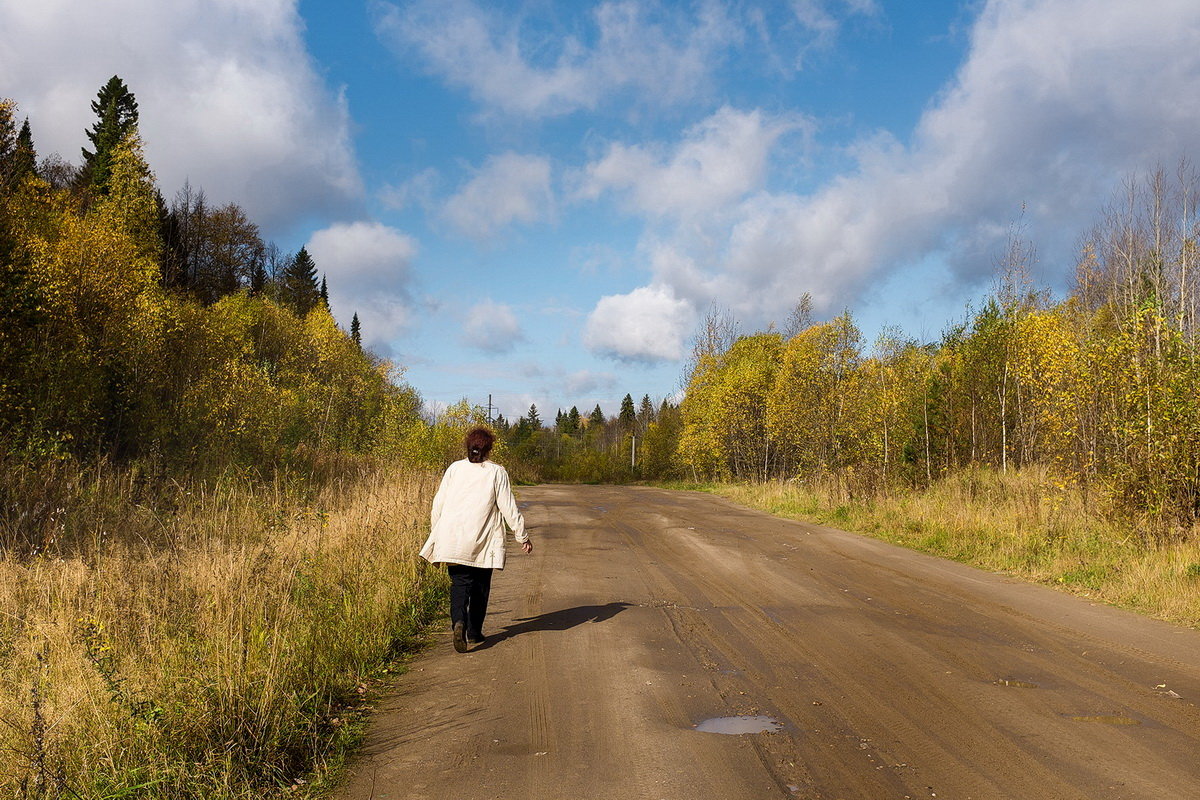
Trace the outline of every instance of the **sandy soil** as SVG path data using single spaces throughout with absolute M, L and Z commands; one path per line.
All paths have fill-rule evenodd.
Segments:
M 844 532 L 773 518 L 706 495 L 621 487 L 545 486 L 518 491 L 538 549 L 525 557 L 511 543 L 507 570 L 495 575 L 486 642 L 465 655 L 453 652 L 448 631 L 381 703 L 344 798 L 533 798 L 844 798 L 848 800 L 919 798 L 1198 798 L 1200 786 L 1200 634 Z M 703 720 L 734 715 L 767 715 L 784 725 L 777 733 L 723 735 L 695 730 Z

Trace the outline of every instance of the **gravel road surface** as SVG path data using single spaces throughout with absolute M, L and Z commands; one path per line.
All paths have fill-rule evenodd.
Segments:
M 518 489 L 537 550 L 525 557 L 510 540 L 507 569 L 495 575 L 485 643 L 457 655 L 446 632 L 395 684 L 379 707 L 344 794 L 346 800 L 497 798 L 552 799 L 843 798 L 847 800 L 1030 798 L 1200 798 L 1200 634 L 831 528 L 775 519 L 707 495 L 636 487 L 544 486 Z M 708 720 L 741 716 L 770 730 L 729 736 L 697 729 Z

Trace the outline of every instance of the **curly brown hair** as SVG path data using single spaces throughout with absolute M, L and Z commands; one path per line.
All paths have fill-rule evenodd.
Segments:
M 471 429 L 466 435 L 464 444 L 467 452 L 468 460 L 473 463 L 481 463 L 487 459 L 495 441 L 495 436 L 489 429 L 480 426 Z

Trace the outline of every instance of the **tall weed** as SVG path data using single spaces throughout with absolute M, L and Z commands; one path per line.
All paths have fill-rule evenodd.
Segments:
M 364 681 L 390 656 L 403 651 L 433 614 L 444 588 L 442 578 L 416 559 L 436 478 L 426 472 L 345 474 L 320 482 L 279 479 L 263 484 L 235 477 L 138 495 L 136 475 L 104 468 L 47 475 L 43 496 L 26 498 L 23 507 L 43 508 L 36 519 L 6 508 L 6 552 L 0 559 L 0 762 L 0 797 L 258 798 L 290 793 L 336 752 L 349 712 L 363 703 Z M 17 475 L 16 482 L 32 490 L 32 481 Z M 32 537 L 13 537 L 17 530 L 32 530 Z

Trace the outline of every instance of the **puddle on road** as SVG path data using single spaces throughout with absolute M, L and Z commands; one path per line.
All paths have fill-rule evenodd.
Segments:
M 1093 716 L 1072 716 L 1073 721 L 1098 723 L 1102 724 L 1123 726 L 1128 725 L 1140 725 L 1141 721 L 1130 718 L 1112 715 L 1095 715 Z
M 738 716 L 712 718 L 703 721 L 696 726 L 696 731 L 733 735 L 777 732 L 782 729 L 783 724 L 767 716 L 757 715 L 742 715 Z
M 1031 689 L 1036 689 L 1041 687 L 1037 683 L 1006 679 L 1000 679 L 995 681 L 995 685 L 1009 687 Z

